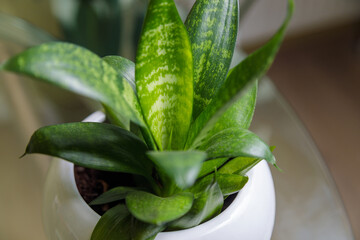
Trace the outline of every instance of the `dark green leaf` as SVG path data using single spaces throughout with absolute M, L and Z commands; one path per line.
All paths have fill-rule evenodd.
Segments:
M 229 158 L 217 158 L 219 159 L 214 159 L 206 161 L 203 163 L 200 171 L 198 175 L 198 178 L 200 178 L 210 173 L 215 171 L 215 170 L 220 168 L 228 159 Z
M 237 35 L 238 23 L 238 0 L 208 0 L 206 1 L 196 1 L 185 23 L 192 46 L 194 65 L 194 103 L 193 118 L 195 119 L 211 101 L 225 80 L 229 69 L 233 54 Z
M 200 192 L 198 196 L 194 201 L 193 205 L 190 211 L 185 215 L 179 219 L 171 223 L 170 228 L 173 229 L 184 229 L 196 226 L 209 219 L 219 214 L 222 208 L 224 199 L 223 200 L 223 195 L 220 188 L 218 184 L 214 179 L 214 175 L 211 183 L 206 186 L 204 190 Z
M 131 225 L 132 217 L 129 212 L 124 205 L 118 205 L 112 208 L 105 213 L 100 219 L 92 233 L 91 240 L 117 240 L 121 237 L 122 240 L 133 240 L 131 236 Z
M 242 157 L 238 157 L 231 160 L 223 166 L 220 168 L 219 173 L 234 174 L 244 175 L 252 168 L 263 159 L 256 158 Z
M 193 201 L 193 195 L 190 193 L 182 193 L 166 198 L 159 197 L 150 193 L 141 191 L 136 191 L 128 194 L 126 198 L 126 204 L 130 212 L 134 216 L 138 219 L 147 223 L 159 225 L 172 221 L 182 216 L 188 212 L 191 208 Z
M 94 230 L 91 237 L 91 240 L 116 240 L 120 239 L 123 240 L 146 240 L 150 239 L 158 233 L 164 230 L 166 228 L 163 226 L 159 226 L 145 223 L 137 220 L 133 218 L 126 207 L 123 205 L 117 205 L 117 206 L 109 210 L 101 217 Z
M 164 230 L 165 230 L 166 227 L 163 225 L 157 226 L 159 225 L 150 224 L 140 221 L 134 218 L 133 217 L 132 226 L 132 240 L 150 240 L 155 239 L 156 235 L 160 232 Z
M 180 18 L 173 0 L 150 0 L 141 38 L 139 44 L 136 59 L 136 85 L 141 107 L 148 125 L 153 135 L 160 150 L 178 150 L 183 148 L 187 135 L 191 119 L 193 100 L 193 70 L 191 46 L 185 27 Z
M 207 136 L 211 136 L 223 130 L 228 128 L 237 127 L 247 129 L 249 128 L 255 109 L 257 93 L 257 81 L 256 81 L 250 91 L 246 92 L 243 97 L 242 97 L 230 107 L 226 111 L 218 120 L 212 129 L 207 134 Z
M 288 14 L 283 24 L 275 35 L 262 47 L 250 55 L 233 69 L 220 89 L 212 101 L 210 105 L 208 105 L 191 126 L 186 146 L 189 147 L 193 144 L 196 145 L 205 138 L 207 137 L 207 133 L 211 130 L 228 108 L 232 106 L 236 102 L 246 93 L 252 83 L 253 83 L 262 76 L 263 76 L 273 61 L 283 39 L 285 31 L 293 12 L 293 1 L 289 0 Z
M 147 149 L 146 145 L 138 138 L 133 134 L 114 125 L 98 123 L 69 123 L 44 127 L 37 130 L 32 136 L 26 149 L 26 153 L 40 153 L 62 158 L 81 166 L 102 170 L 137 174 L 145 176 L 151 175 L 151 164 L 146 158 L 145 153 Z
M 243 186 L 247 183 L 248 179 L 248 177 L 235 174 L 226 174 L 216 173 L 216 180 L 220 187 L 221 191 L 224 196 L 227 196 L 236 192 L 243 188 Z M 193 193 L 196 200 L 199 196 L 200 196 L 213 181 L 214 176 L 215 178 L 215 173 L 213 173 L 197 181 L 195 185 L 188 190 Z
M 139 188 L 127 187 L 121 186 L 119 187 L 115 187 L 104 193 L 88 204 L 91 205 L 99 205 L 117 201 L 125 199 L 126 195 L 130 192 L 141 190 Z
M 118 114 L 122 114 L 138 124 L 145 126 L 144 121 L 138 106 L 136 96 L 131 86 L 125 79 L 120 77 L 112 67 L 96 55 L 89 51 L 81 47 L 72 44 L 66 43 L 53 42 L 44 44 L 27 50 L 12 58 L 2 65 L 2 69 L 27 75 L 44 81 L 71 91 L 99 101 L 110 108 Z
M 225 157 L 229 158 L 238 157 L 246 157 L 263 159 L 267 160 L 270 164 L 275 164 L 276 160 L 268 146 L 256 135 L 248 130 L 239 128 L 228 128 L 230 129 L 223 130 L 215 135 L 205 140 L 201 145 L 197 147 L 199 150 L 206 151 L 208 155 L 208 158 L 220 158 Z
M 201 168 L 202 163 L 206 158 L 206 153 L 199 151 L 178 151 L 170 152 L 164 151 L 162 152 L 154 151 L 147 153 L 148 157 L 153 161 L 159 172 L 161 172 L 165 175 L 180 188 L 184 189 L 192 185 L 195 181 Z

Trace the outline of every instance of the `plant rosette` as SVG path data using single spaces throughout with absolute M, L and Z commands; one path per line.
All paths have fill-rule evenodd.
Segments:
M 154 240 L 217 240 L 222 238 L 231 239 L 270 239 L 274 224 L 275 212 L 275 197 L 273 183 L 270 171 L 266 162 L 262 161 L 248 172 L 249 181 L 239 193 L 228 208 L 216 217 L 198 226 L 189 229 L 170 232 L 159 233 Z M 100 217 L 82 198 L 76 186 L 74 175 L 74 164 L 58 159 L 54 159 L 48 174 L 44 191 L 43 220 L 45 232 L 48 239 L 62 239 L 71 240 L 76 239 L 83 240 L 90 239 L 91 234 Z M 102 122 L 105 116 L 100 112 L 96 112 L 88 117 L 85 121 L 94 122 Z
M 63 159 L 83 167 L 126 174 L 133 185 L 120 185 L 104 193 L 89 204 L 96 205 L 111 203 L 116 204 L 101 216 L 91 234 L 91 239 L 149 240 L 177 233 L 185 235 L 197 228 L 202 233 L 205 226 L 210 226 L 209 232 L 216 231 L 217 221 L 230 213 L 239 202 L 247 208 L 255 210 L 254 214 L 239 222 L 242 229 L 252 219 L 257 218 L 256 209 L 262 209 L 260 202 L 254 209 L 248 203 L 254 184 L 268 174 L 268 170 L 258 174 L 254 170 L 251 175 L 248 171 L 263 160 L 276 167 L 276 161 L 271 148 L 255 134 L 248 130 L 254 113 L 257 93 L 257 82 L 268 70 L 280 46 L 293 11 L 293 0 L 288 0 L 288 13 L 283 24 L 269 41 L 230 70 L 238 29 L 238 0 L 200 0 L 196 1 L 185 22 L 181 21 L 173 0 L 150 0 L 137 51 L 135 63 L 119 56 L 109 56 L 102 58 L 83 48 L 72 44 L 55 42 L 31 48 L 11 58 L 0 66 L 1 70 L 16 72 L 44 81 L 101 102 L 107 118 L 111 123 L 78 122 L 42 127 L 33 134 L 27 146 L 25 154 L 41 153 Z M 71 211 L 63 211 L 63 207 L 67 206 L 68 200 L 62 201 L 59 194 L 54 198 L 45 201 L 45 205 L 54 206 L 61 202 L 58 209 L 50 214 L 58 215 L 64 225 L 83 226 L 81 221 L 72 223 L 69 219 L 86 207 L 78 205 Z M 225 198 L 241 191 L 230 208 L 221 213 Z M 69 188 L 61 189 L 62 181 L 47 189 L 68 192 Z M 269 190 L 273 188 L 270 174 L 264 181 L 269 182 Z M 55 240 L 61 232 L 54 228 Z M 60 174 L 59 178 L 66 181 L 66 175 Z M 254 178 L 248 184 L 249 176 Z M 229 222 L 225 220 L 219 226 Z

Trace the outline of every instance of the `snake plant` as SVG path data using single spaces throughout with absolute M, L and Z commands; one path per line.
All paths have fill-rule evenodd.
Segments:
M 72 44 L 57 42 L 48 43 L 26 50 L 3 63 L 0 69 L 26 75 L 55 85 L 101 102 L 111 124 L 101 123 L 72 123 L 49 126 L 38 129 L 30 139 L 25 154 L 39 153 L 58 157 L 85 167 L 114 172 L 126 173 L 137 181 L 135 187 L 119 186 L 106 192 L 90 204 L 102 204 L 112 202 L 117 203 L 101 217 L 93 232 L 91 239 L 154 239 L 160 231 L 191 228 L 219 215 L 226 197 L 241 190 L 248 180 L 246 173 L 250 168 L 263 159 L 276 166 L 276 161 L 271 149 L 255 134 L 248 130 L 254 112 L 257 92 L 257 81 L 269 68 L 281 43 L 293 10 L 293 0 L 288 0 L 288 12 L 283 24 L 267 43 L 230 70 L 230 65 L 234 51 L 238 27 L 238 0 L 197 0 L 184 23 L 181 20 L 173 0 L 150 0 L 137 52 L 135 63 L 119 56 L 109 56 L 102 58 L 83 48 Z

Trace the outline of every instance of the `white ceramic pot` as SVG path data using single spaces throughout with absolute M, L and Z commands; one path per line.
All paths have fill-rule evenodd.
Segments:
M 268 166 L 266 162 L 262 161 L 248 173 L 249 181 L 226 210 L 216 217 L 196 227 L 189 229 L 171 232 L 165 232 L 158 234 L 155 240 L 213 240 L 226 239 L 233 240 L 237 239 L 252 240 L 267 240 L 271 238 L 275 216 L 275 198 L 273 180 Z M 55 240 L 89 240 L 92 232 L 100 216 L 91 209 L 82 198 L 77 189 L 74 176 L 74 165 L 66 161 L 58 159 L 54 159 L 49 171 L 45 187 L 44 196 L 43 218 L 45 230 L 48 239 Z M 85 121 L 101 122 L 104 118 L 103 113 L 96 113 L 88 117 Z

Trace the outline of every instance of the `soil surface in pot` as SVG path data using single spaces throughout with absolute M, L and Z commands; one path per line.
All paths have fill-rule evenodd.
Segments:
M 102 171 L 91 169 L 86 168 L 78 166 L 74 166 L 74 172 L 76 184 L 80 194 L 83 198 L 88 204 L 102 194 L 112 188 L 119 186 L 134 186 L 134 181 L 131 181 L 133 175 L 127 174 Z M 114 206 L 118 204 L 118 202 L 112 204 L 98 205 L 91 205 L 90 207 L 96 212 L 100 215 L 102 215 L 109 209 Z M 224 204 L 222 211 L 224 211 L 232 202 L 235 198 L 237 194 L 232 194 L 225 199 Z
M 74 172 L 76 184 L 80 194 L 85 201 L 88 204 L 102 194 L 112 188 L 119 186 L 133 186 L 133 183 L 128 180 L 131 179 L 131 175 L 126 174 L 122 173 L 109 172 L 97 170 L 86 168 L 79 166 L 74 166 Z M 117 204 L 117 202 L 113 204 L 97 205 L 91 205 L 90 207 L 96 212 L 100 215 L 102 215 L 109 209 Z

